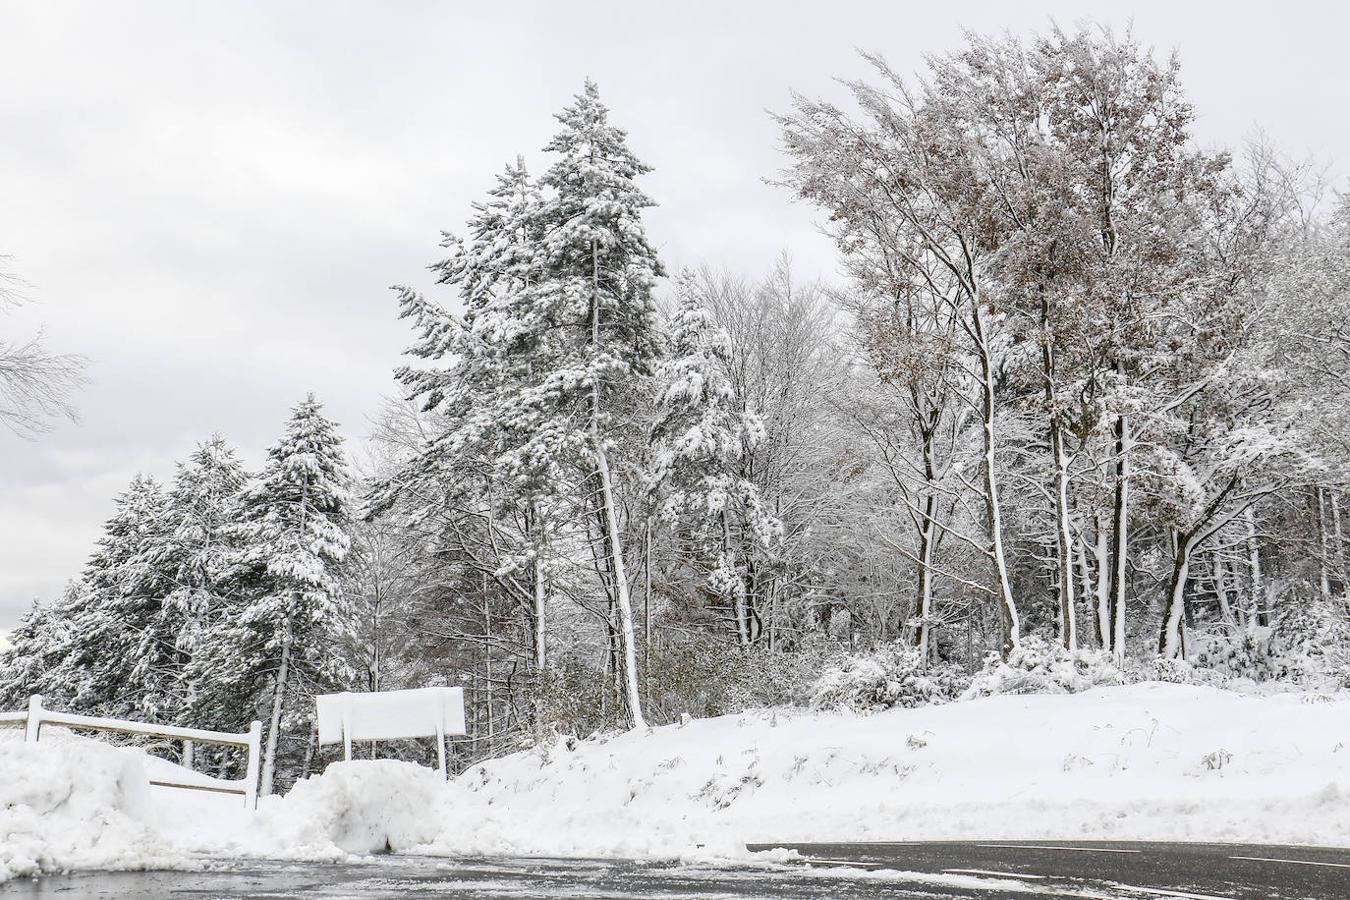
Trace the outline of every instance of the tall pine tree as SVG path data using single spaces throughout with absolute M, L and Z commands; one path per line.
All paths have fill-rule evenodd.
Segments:
M 577 447 L 579 465 L 591 478 L 586 500 L 597 520 L 602 550 L 594 555 L 597 572 L 610 594 L 622 665 L 624 695 L 633 727 L 645 727 L 636 671 L 636 644 L 612 453 L 636 416 L 637 399 L 643 396 L 661 351 L 652 287 L 664 271 L 645 235 L 641 212 L 654 204 L 633 181 L 650 170 L 628 148 L 625 131 L 611 125 L 595 84 L 588 80 L 582 93 L 557 117 L 563 128 L 544 149 L 561 155 L 541 181 L 551 191 L 539 213 L 544 229 L 538 288 L 530 294 L 539 318 L 555 323 L 554 343 L 536 365 L 549 374 L 527 400 L 551 411 L 549 426 L 541 437 L 556 446 Z
M 347 465 L 335 424 L 323 415 L 321 405 L 312 394 L 296 406 L 280 441 L 268 451 L 267 461 L 255 484 L 243 492 L 243 518 L 235 537 L 239 544 L 230 576 L 239 598 L 228 622 L 221 625 L 207 654 L 222 685 L 265 703 L 268 725 L 262 769 L 262 794 L 273 792 L 280 735 L 291 695 L 343 681 L 335 648 L 341 645 L 348 624 L 339 589 L 341 570 L 350 545 Z

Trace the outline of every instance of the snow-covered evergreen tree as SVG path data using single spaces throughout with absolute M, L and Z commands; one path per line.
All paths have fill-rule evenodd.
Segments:
M 9 635 L 10 647 L 0 654 L 0 708 L 21 709 L 31 694 L 40 694 L 54 704 L 68 704 L 71 684 L 68 662 L 72 657 L 76 639 L 74 625 L 77 614 L 89 601 L 89 592 L 83 581 L 77 578 L 68 584 L 60 597 L 54 603 L 36 603 L 24 617 L 17 629 Z
M 650 170 L 630 151 L 624 131 L 610 124 L 596 84 L 588 80 L 582 93 L 557 117 L 563 128 L 544 149 L 561 155 L 541 180 L 550 191 L 539 213 L 544 228 L 539 283 L 530 294 L 536 315 L 552 324 L 554 342 L 536 362 L 548 376 L 521 399 L 551 412 L 532 444 L 545 454 L 556 448 L 578 448 L 581 468 L 592 472 L 593 507 L 601 532 L 602 551 L 595 555 L 597 570 L 612 599 L 623 673 L 624 694 L 633 727 L 644 727 L 636 667 L 636 639 L 611 452 L 635 415 L 634 401 L 642 395 L 661 351 L 652 287 L 664 271 L 647 239 L 640 214 L 654 203 L 635 185 L 635 179 Z
M 549 511 L 562 488 L 565 456 L 535 442 L 547 423 L 548 409 L 521 401 L 548 374 L 540 347 L 550 341 L 552 325 L 533 305 L 542 247 L 541 195 L 520 159 L 501 174 L 485 202 L 477 204 L 465 238 L 445 236 L 449 255 L 434 266 L 441 283 L 456 287 L 464 310 L 462 318 L 406 288 L 399 288 L 402 317 L 412 319 L 420 337 L 408 353 L 442 366 L 404 366 L 396 374 L 427 412 L 433 413 L 446 426 L 377 489 L 376 509 L 390 509 L 400 496 L 416 497 L 414 519 L 435 509 L 480 517 L 494 538 L 483 543 L 481 558 L 469 562 L 489 573 L 492 583 L 528 612 L 532 662 L 538 672 L 547 666 L 546 622 L 551 583 L 556 577 L 548 565 Z
M 115 502 L 114 513 L 105 524 L 103 533 L 82 577 L 88 594 L 72 615 L 74 639 L 63 668 L 71 688 L 70 704 L 81 712 L 127 717 L 145 712 L 135 685 L 139 657 L 147 634 L 152 634 L 154 621 L 171 586 L 170 577 L 156 557 L 168 530 L 168 497 L 158 480 L 138 474 Z
M 220 689 L 238 692 L 236 696 L 256 698 L 265 705 L 268 722 L 260 788 L 265 795 L 273 791 L 279 742 L 289 699 L 297 692 L 343 680 L 336 648 L 342 643 L 348 624 L 339 589 L 339 576 L 351 542 L 348 533 L 349 506 L 347 466 L 335 424 L 324 416 L 319 402 L 312 395 L 296 406 L 280 441 L 268 451 L 267 461 L 256 482 L 244 492 L 242 520 L 234 537 L 238 544 L 229 576 L 239 599 L 202 653 L 202 664 L 210 667 Z
M 756 484 L 741 475 L 740 460 L 763 440 L 763 426 L 754 411 L 736 408 L 734 390 L 725 370 L 730 358 L 727 337 L 695 295 L 689 275 L 682 277 L 677 306 L 668 324 L 669 354 L 656 371 L 659 392 L 652 436 L 654 456 L 649 477 L 649 489 L 660 498 L 658 514 L 677 529 L 690 531 L 698 546 L 709 585 L 730 610 L 738 643 L 746 647 L 757 640 L 763 627 L 746 582 L 755 544 L 766 545 L 781 528 L 763 509 Z
M 165 535 L 152 552 L 150 564 L 170 575 L 173 584 L 141 640 L 133 689 L 140 695 L 142 707 L 165 716 L 175 723 L 203 727 L 240 728 L 239 722 L 224 720 L 202 708 L 203 690 L 209 691 L 211 676 L 197 658 L 197 648 L 211 640 L 212 629 L 220 622 L 226 607 L 225 581 L 233 557 L 234 534 L 241 517 L 240 494 L 248 477 L 232 448 L 218 435 L 199 445 L 187 460 L 178 465 L 174 486 L 169 496 Z M 190 744 L 185 755 L 190 765 Z

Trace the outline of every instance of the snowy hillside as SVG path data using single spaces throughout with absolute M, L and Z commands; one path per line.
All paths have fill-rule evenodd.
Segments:
M 954 838 L 1148 838 L 1350 845 L 1350 697 L 1295 693 L 1258 698 L 1202 687 L 1152 683 L 1058 696 L 1006 696 L 864 716 L 779 710 L 696 721 L 589 741 L 564 741 L 474 767 L 446 786 L 429 770 L 394 761 L 338 763 L 279 798 L 264 799 L 257 814 L 190 815 L 196 796 L 140 790 L 137 754 L 73 739 L 27 748 L 7 733 L 0 741 L 0 832 L 6 834 L 0 872 L 20 874 L 40 868 L 185 864 L 191 854 L 326 858 L 387 849 L 442 854 L 512 854 L 675 857 L 741 855 L 746 842 L 782 840 L 900 840 Z

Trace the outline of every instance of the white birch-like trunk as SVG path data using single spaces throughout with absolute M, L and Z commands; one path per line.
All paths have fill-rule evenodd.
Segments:
M 1236 624 L 1236 619 L 1233 608 L 1229 600 L 1229 586 L 1228 569 L 1221 550 L 1214 550 L 1213 560 L 1215 588 L 1219 604 L 1221 616 L 1226 623 Z
M 1110 563 L 1108 536 L 1101 523 L 1100 517 L 1094 514 L 1093 519 L 1094 535 L 1092 569 L 1095 574 L 1093 582 L 1093 593 L 1095 601 L 1098 636 L 1103 649 L 1110 650 L 1114 647 L 1111 608 L 1110 581 L 1109 577 Z
M 1251 596 L 1251 615 L 1259 625 L 1266 625 L 1267 619 L 1265 589 L 1260 556 L 1260 549 L 1257 537 L 1254 511 L 1249 507 L 1243 514 L 1245 528 Z
M 634 621 L 610 470 L 604 438 L 600 428 L 601 406 L 598 373 L 592 371 L 591 387 L 590 431 L 601 488 L 602 517 L 612 561 L 615 601 L 618 620 L 617 627 L 623 660 L 623 685 L 634 730 L 645 726 L 637 672 Z M 590 342 L 593 348 L 599 348 L 600 328 L 599 245 L 592 239 L 591 246 L 592 271 L 591 276 Z
M 547 661 L 546 642 L 546 596 L 542 561 L 537 551 L 532 562 L 534 617 L 534 660 L 536 671 L 541 673 L 545 670 Z
M 1158 652 L 1164 658 L 1181 658 L 1184 654 L 1184 626 L 1185 592 L 1189 575 L 1190 562 L 1196 539 L 1193 533 L 1174 535 L 1175 555 L 1172 575 L 1170 580 Z
M 1324 601 L 1330 599 L 1331 593 L 1329 570 L 1330 544 L 1328 532 L 1328 520 L 1325 501 L 1325 491 L 1320 485 L 1315 488 L 1316 494 L 1319 543 L 1319 589 L 1321 597 Z
M 291 632 L 289 620 L 283 626 L 281 654 L 280 662 L 276 678 L 272 708 L 269 721 L 269 729 L 262 762 L 260 795 L 265 796 L 273 794 L 276 755 L 279 742 L 279 734 L 283 711 L 286 688 L 289 677 L 289 668 L 291 649 Z
M 1078 589 L 1080 596 L 1090 599 L 1093 595 L 1093 581 L 1087 558 L 1084 539 L 1075 540 L 1074 559 L 1075 569 L 1078 580 Z M 1099 642 L 1101 637 L 1099 622 L 1095 633 Z
M 637 676 L 634 621 L 614 501 L 611 476 L 606 451 L 596 426 L 593 432 L 597 465 L 601 483 L 603 511 L 612 559 L 618 626 L 624 668 L 623 681 L 633 728 L 646 728 Z
M 971 292 L 971 324 L 980 365 L 982 434 L 982 464 L 985 493 L 986 521 L 990 542 L 990 554 L 998 587 L 997 597 L 999 602 L 1002 637 L 1002 652 L 1005 657 L 1020 645 L 1020 618 L 1012 594 L 1002 535 L 1002 514 L 996 470 L 997 436 L 995 430 L 996 399 L 994 374 L 977 293 Z

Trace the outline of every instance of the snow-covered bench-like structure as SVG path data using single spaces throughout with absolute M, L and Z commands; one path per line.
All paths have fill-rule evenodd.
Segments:
M 244 749 L 247 753 L 245 777 L 237 780 L 221 779 L 194 773 L 194 781 L 150 779 L 150 785 L 164 787 L 242 795 L 247 809 L 256 809 L 260 748 L 261 722 L 253 722 L 248 732 L 232 733 L 57 712 L 43 707 L 41 695 L 32 695 L 26 712 L 0 712 L 0 724 L 16 724 L 25 727 L 25 742 L 39 743 L 42 726 L 46 724 L 118 733 L 144 735 L 211 745 L 230 746 Z
M 372 741 L 432 737 L 436 738 L 438 769 L 445 776 L 445 737 L 466 735 L 463 690 L 457 687 L 431 687 L 383 692 L 329 694 L 316 697 L 319 744 L 343 743 L 345 759 L 351 760 L 351 741 Z

